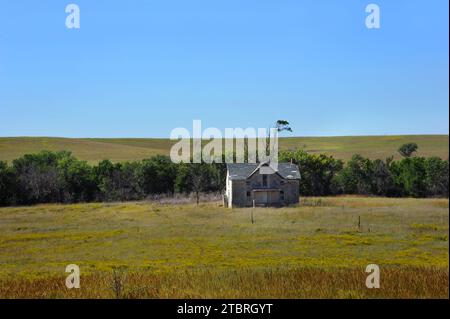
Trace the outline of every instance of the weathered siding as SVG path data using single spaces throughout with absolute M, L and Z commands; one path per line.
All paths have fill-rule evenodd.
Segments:
M 259 174 L 258 172 L 254 173 L 251 177 L 247 179 L 247 185 L 252 188 L 250 189 L 259 188 L 279 188 L 282 183 L 283 179 L 277 174 L 267 174 L 267 186 L 263 186 L 263 174 Z
M 285 203 L 288 204 L 294 204 L 299 202 L 299 180 L 286 180 L 285 183 L 282 188 L 284 192 L 285 199 Z
M 258 205 L 287 205 L 299 202 L 299 184 L 300 174 L 297 166 L 283 163 L 281 169 L 276 172 L 267 164 L 262 164 L 254 168 L 254 164 L 231 164 L 228 166 L 226 182 L 226 202 L 229 207 L 237 207 L 252 206 L 254 201 Z
M 232 180 L 231 183 L 231 200 L 232 206 L 246 206 L 247 201 L 246 184 L 245 180 Z
M 299 180 L 287 180 L 282 178 L 277 174 L 271 174 L 267 175 L 267 186 L 263 186 L 263 174 L 256 173 L 246 180 L 235 180 L 227 181 L 227 190 L 228 202 L 230 207 L 235 206 L 252 206 L 254 198 L 254 189 L 262 189 L 266 188 L 271 189 L 278 189 L 283 192 L 280 197 L 279 205 L 285 205 L 297 203 L 299 202 Z

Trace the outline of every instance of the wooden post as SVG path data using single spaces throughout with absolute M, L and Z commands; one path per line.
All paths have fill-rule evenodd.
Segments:
M 358 231 L 361 232 L 361 219 L 359 215 L 358 218 Z
M 251 211 L 251 220 L 252 224 L 254 224 L 253 211 L 254 213 L 255 204 L 255 200 L 253 200 L 253 205 Z

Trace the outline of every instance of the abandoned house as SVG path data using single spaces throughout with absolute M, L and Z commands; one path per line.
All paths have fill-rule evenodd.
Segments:
M 224 197 L 224 205 L 230 207 L 242 207 L 255 205 L 258 206 L 280 206 L 292 204 L 299 202 L 299 187 L 300 173 L 297 165 L 289 163 L 278 163 L 277 171 L 274 164 L 266 163 L 237 163 L 227 164 L 226 189 Z

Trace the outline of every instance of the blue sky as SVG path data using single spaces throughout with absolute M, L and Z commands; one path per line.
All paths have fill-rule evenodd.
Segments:
M 416 0 L 374 1 L 381 8 L 381 29 L 367 29 L 365 25 L 365 6 L 373 1 L 298 0 L 203 0 L 102 1 L 98 0 L 46 1 L 0 0 L 0 136 L 128 137 L 168 137 L 174 127 L 192 128 L 192 119 L 201 119 L 204 127 L 267 127 L 277 119 L 290 120 L 296 136 L 407 134 L 448 134 L 449 77 L 448 70 L 448 0 Z M 78 4 L 81 11 L 81 29 L 66 29 L 65 6 L 70 3 Z

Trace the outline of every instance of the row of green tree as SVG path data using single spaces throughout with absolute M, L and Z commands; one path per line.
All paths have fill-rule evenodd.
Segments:
M 64 203 L 98 201 L 122 201 L 143 199 L 153 194 L 194 193 L 198 196 L 202 192 L 221 192 L 225 188 L 226 164 L 220 163 L 207 164 L 173 163 L 167 156 L 157 156 L 139 161 L 120 163 L 115 163 L 105 160 L 93 166 L 77 159 L 68 152 L 55 152 L 43 151 L 36 154 L 29 154 L 15 160 L 9 165 L 0 161 L 0 206 L 59 202 Z M 325 155 L 313 155 L 301 150 L 280 152 L 280 161 L 291 161 L 299 165 L 302 177 L 300 184 L 300 194 L 318 196 L 340 194 L 357 194 L 387 196 L 401 196 L 424 197 L 433 196 L 448 197 L 449 162 L 436 157 L 425 158 L 421 157 L 408 157 L 395 161 L 391 158 L 384 160 L 372 160 L 356 155 L 346 163 Z
M 280 161 L 291 161 L 299 165 L 302 178 L 300 185 L 300 194 L 314 196 L 345 194 L 354 194 L 399 197 L 448 197 L 449 191 L 449 161 L 436 157 L 406 157 L 396 161 L 391 157 L 384 160 L 377 159 L 373 160 L 355 154 L 351 159 L 345 163 L 330 156 L 309 154 L 302 150 L 281 152 Z
M 174 164 L 167 156 L 157 156 L 139 161 L 119 163 L 113 163 L 108 160 L 104 160 L 93 166 L 72 156 L 70 152 L 55 152 L 43 151 L 36 154 L 28 154 L 13 161 L 12 166 L 0 161 L 0 205 L 47 203 L 59 202 L 64 203 L 98 201 L 122 201 L 143 199 L 152 194 L 189 193 L 211 192 L 223 189 L 226 167 L 220 164 Z

